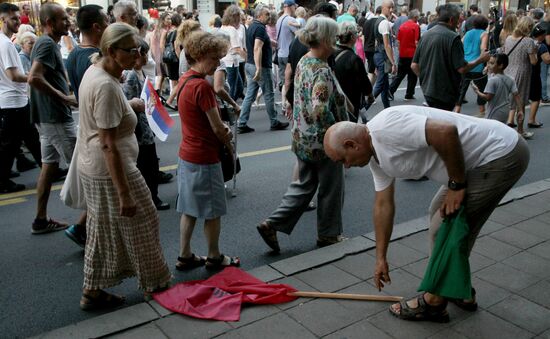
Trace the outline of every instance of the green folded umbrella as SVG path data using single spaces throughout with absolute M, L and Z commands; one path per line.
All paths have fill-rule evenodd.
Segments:
M 468 251 L 468 242 L 469 228 L 466 219 L 466 214 L 463 206 L 458 213 L 452 216 L 444 219 L 438 232 L 435 244 L 427 267 L 422 281 L 417 291 L 424 291 L 443 297 L 459 299 L 471 299 L 471 278 Z

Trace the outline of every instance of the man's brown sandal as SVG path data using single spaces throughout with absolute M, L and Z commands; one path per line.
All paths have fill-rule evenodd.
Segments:
M 448 300 L 453 303 L 460 308 L 466 311 L 473 312 L 477 310 L 478 306 L 477 302 L 476 301 L 476 292 L 474 288 L 472 287 L 471 291 L 472 299 L 471 301 L 466 301 L 462 299 L 455 299 L 449 298 Z
M 206 262 L 206 257 L 198 256 L 192 253 L 190 257 L 188 258 L 178 257 L 177 260 L 176 265 L 175 265 L 177 270 L 184 271 L 192 269 L 199 267 L 204 266 Z
M 226 267 L 239 267 L 240 265 L 240 261 L 239 257 L 232 257 L 222 254 L 217 258 L 211 258 L 209 257 L 206 259 L 205 268 L 211 270 L 217 270 L 222 269 Z
M 427 303 L 424 298 L 424 294 L 421 294 L 416 297 L 418 305 L 416 308 L 411 308 L 406 301 L 400 301 L 400 311 L 396 312 L 391 306 L 389 309 L 390 313 L 394 316 L 400 319 L 414 321 L 429 321 L 441 323 L 446 323 L 450 321 L 449 315 L 446 309 L 447 301 L 445 300 L 442 304 L 433 306 L 428 304 Z
M 262 238 L 267 245 L 275 252 L 280 252 L 280 249 L 277 237 L 277 231 L 272 228 L 265 222 L 264 222 L 257 226 L 257 229 Z
M 83 293 L 80 303 L 80 308 L 87 311 L 92 310 L 104 309 L 109 308 L 114 308 L 120 306 L 125 302 L 125 298 L 123 297 L 108 293 L 102 290 L 99 290 L 99 293 L 96 297 L 86 293 Z

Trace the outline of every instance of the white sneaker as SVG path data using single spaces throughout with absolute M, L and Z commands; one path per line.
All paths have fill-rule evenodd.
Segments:
M 522 133 L 523 138 L 526 139 L 531 139 L 534 135 L 534 133 L 532 132 L 526 131 Z
M 428 103 L 424 101 L 422 104 L 424 106 L 429 107 Z

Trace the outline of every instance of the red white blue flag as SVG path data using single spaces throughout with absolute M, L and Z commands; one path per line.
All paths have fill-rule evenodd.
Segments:
M 141 96 L 145 103 L 145 112 L 150 127 L 157 137 L 162 141 L 166 141 L 171 129 L 174 125 L 174 121 L 170 116 L 162 104 L 158 95 L 155 90 L 153 85 L 149 78 L 146 78 L 144 84 Z

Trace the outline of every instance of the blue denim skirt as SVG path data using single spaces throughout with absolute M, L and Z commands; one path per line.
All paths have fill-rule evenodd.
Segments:
M 186 215 L 202 219 L 214 219 L 222 216 L 226 214 L 227 210 L 226 198 L 221 163 L 211 164 L 195 164 L 179 159 L 177 174 L 178 192 L 177 211 Z

